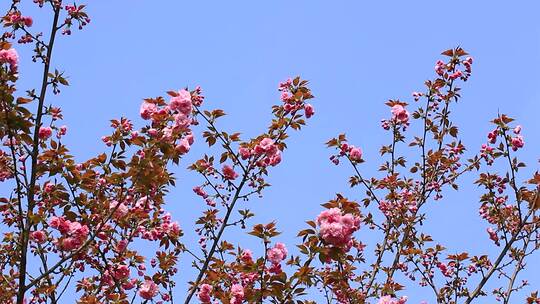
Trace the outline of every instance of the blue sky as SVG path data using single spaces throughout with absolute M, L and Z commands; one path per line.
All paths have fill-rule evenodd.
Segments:
M 252 223 L 276 220 L 284 233 L 279 239 L 291 247 L 298 242 L 294 234 L 321 211 L 319 205 L 340 192 L 360 201 L 364 190 L 348 188 L 347 180 L 352 171 L 346 166 L 335 167 L 327 160 L 330 153 L 322 143 L 339 133 L 346 132 L 352 143 L 363 148 L 367 162 L 361 166 L 365 175 L 375 174 L 380 161 L 377 149 L 391 140 L 378 124 L 388 113 L 384 101 L 393 97 L 412 102 L 410 92 L 423 89 L 423 81 L 433 76 L 433 67 L 441 51 L 460 45 L 474 56 L 473 75 L 463 87 L 463 98 L 454 109 L 454 116 L 470 155 L 477 151 L 492 127 L 488 122 L 500 111 L 514 117 L 524 126 L 525 148 L 518 154 L 529 166 L 518 179 L 522 181 L 528 178 L 526 174 L 538 169 L 540 93 L 540 25 L 537 14 L 540 6 L 536 1 L 293 1 L 162 1 L 116 0 L 87 3 L 92 22 L 84 31 L 59 39 L 54 65 L 68 74 L 71 85 L 49 101 L 62 107 L 69 130 L 67 138 L 76 157 L 81 161 L 104 150 L 99 137 L 109 133 L 109 119 L 124 116 L 131 117 L 141 126 L 138 110 L 142 98 L 158 96 L 168 90 L 201 85 L 205 91 L 207 108 L 223 108 L 229 114 L 220 125 L 227 130 L 241 131 L 246 138 L 263 132 L 270 118 L 270 106 L 280 101 L 276 88 L 278 82 L 290 76 L 300 75 L 310 81 L 315 98 L 316 115 L 302 132 L 292 136 L 280 166 L 272 170 L 269 181 L 273 185 L 262 200 L 252 201 L 247 205 L 259 215 Z M 479 193 L 472 184 L 474 177 L 466 178 L 460 192 L 452 192 L 431 207 L 432 216 L 424 229 L 454 252 L 470 249 L 475 254 L 494 253 L 485 232 L 486 224 L 477 215 Z M 193 244 L 195 239 L 190 227 L 203 206 L 190 189 L 201 182 L 199 178 L 184 169 L 207 149 L 200 139 L 188 157 L 174 170 L 178 176 L 177 188 L 172 189 L 167 206 L 186 231 L 186 242 Z M 36 66 L 27 63 L 21 67 L 21 88 L 32 88 L 37 82 Z M 183 295 L 186 280 L 193 278 L 188 259 L 183 259 L 177 295 Z M 412 303 L 431 298 L 428 290 L 412 288 L 408 291 Z M 234 237 L 241 245 L 257 248 L 253 238 L 239 237 L 236 230 Z M 530 259 L 529 269 L 540 268 L 540 257 L 536 255 Z M 531 285 L 540 286 L 540 279 L 528 271 Z M 48 26 L 44 18 L 37 18 L 36 27 Z

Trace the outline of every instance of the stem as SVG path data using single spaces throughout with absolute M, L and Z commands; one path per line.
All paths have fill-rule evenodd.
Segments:
M 428 98 L 425 115 L 424 122 L 424 133 L 422 145 L 423 171 L 424 178 L 423 176 L 422 194 L 417 210 L 413 214 L 414 218 L 418 213 L 421 206 L 426 202 L 430 195 L 433 190 L 426 195 L 426 182 L 427 182 L 425 169 L 426 169 L 425 143 L 426 137 L 427 116 L 429 108 L 430 99 Z M 388 274 L 387 280 L 387 284 L 393 276 L 395 272 L 396 266 L 399 262 L 401 255 L 401 251 L 404 241 L 409 238 L 409 234 L 413 229 L 415 224 L 413 221 L 413 226 L 407 225 L 409 226 L 405 227 L 403 236 L 401 240 L 397 246 L 396 251 L 393 262 Z M 445 107 L 442 113 L 440 125 L 443 129 L 437 139 L 438 141 L 438 150 L 441 150 L 444 140 L 444 135 L 445 137 L 448 115 L 448 111 L 450 102 L 449 100 L 445 102 Z M 432 174 L 431 181 L 435 180 L 437 168 L 434 169 Z M 449 85 L 448 92 L 452 91 L 454 81 L 452 80 Z M 454 99 L 457 100 L 457 97 L 454 96 Z
M 17 304 L 23 304 L 25 292 L 27 289 L 25 285 L 26 281 L 27 255 L 30 229 L 30 217 L 35 203 L 34 196 L 37 174 L 37 161 L 39 153 L 39 129 L 42 123 L 43 111 L 43 106 L 48 86 L 48 82 L 47 81 L 50 68 L 51 58 L 55 40 L 60 12 L 60 8 L 53 6 L 54 14 L 53 22 L 47 50 L 47 54 L 45 59 L 42 79 L 41 90 L 38 102 L 38 106 L 34 131 L 32 155 L 31 174 L 30 183 L 28 191 L 28 212 L 26 220 L 26 228 L 22 227 L 20 259 L 18 285 Z
M 374 265 L 373 264 L 374 269 L 371 275 L 370 280 L 368 283 L 366 288 L 365 295 L 368 296 L 373 284 L 380 269 L 380 264 L 381 264 L 384 253 L 388 244 L 389 239 L 390 225 L 387 225 L 387 227 L 385 231 L 385 237 L 382 246 L 379 251 L 377 257 L 377 259 Z
M 206 259 L 203 265 L 200 270 L 196 280 L 184 303 L 188 304 L 197 290 L 197 288 L 201 281 L 204 275 L 215 252 L 220 239 L 227 225 L 228 221 L 240 194 L 240 192 L 245 183 L 247 179 L 247 174 L 245 174 L 242 180 L 237 189 L 229 207 L 227 208 L 227 212 L 223 220 L 223 222 L 214 241 Z
M 196 109 L 197 114 L 201 115 L 213 129 L 223 143 L 223 147 L 232 154 L 235 159 L 237 164 L 240 165 L 244 172 L 243 178 L 239 185 L 235 188 L 236 190 L 230 205 L 227 208 L 227 212 L 224 218 L 221 226 L 203 265 L 200 269 L 198 276 L 183 304 L 189 304 L 201 281 L 218 246 L 219 241 L 224 231 L 228 225 L 228 221 L 234 209 L 236 203 L 241 196 L 242 188 L 249 179 L 249 171 L 252 167 L 249 163 L 246 169 L 240 160 L 230 147 L 230 143 L 223 138 L 211 120 L 209 120 L 197 107 Z M 297 111 L 291 112 L 291 120 L 285 125 L 276 138 L 275 143 L 279 142 L 289 127 Z M 252 162 L 255 163 L 256 160 Z
M 523 255 L 516 261 L 517 263 L 507 287 L 506 298 L 505 298 L 503 303 L 506 304 L 510 303 L 509 301 L 512 293 L 514 290 L 513 286 L 514 286 L 518 273 L 524 268 L 522 265 L 524 258 L 525 260 L 527 248 L 529 244 L 530 240 L 530 234 L 525 241 L 524 239 L 523 249 L 522 247 L 523 253 Z
M 478 297 L 483 287 L 489 279 L 498 268 L 503 259 L 508 251 L 516 240 L 518 235 L 521 231 L 529 217 L 533 214 L 534 209 L 531 209 L 522 222 L 515 233 L 514 233 L 509 241 L 505 246 L 488 272 L 482 279 L 475 290 L 472 292 L 464 303 L 464 304 L 468 304 L 472 302 L 476 297 Z
M 266 238 L 262 241 L 264 242 L 264 257 L 262 267 L 261 267 L 259 275 L 260 275 L 260 280 L 261 294 L 259 304 L 263 304 L 264 298 L 264 292 L 266 288 L 264 276 L 267 261 L 268 257 L 268 242 L 269 242 Z

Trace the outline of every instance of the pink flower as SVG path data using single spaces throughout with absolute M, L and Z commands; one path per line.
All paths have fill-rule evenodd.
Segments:
M 139 294 L 143 299 L 150 300 L 157 295 L 158 291 L 158 287 L 154 282 L 150 280 L 146 280 L 141 286 L 139 290 Z
M 61 136 L 66 135 L 67 131 L 67 126 L 64 125 L 59 128 L 59 132 L 58 135 Z
M 242 285 L 238 284 L 234 284 L 231 288 L 231 293 L 232 297 L 231 300 L 231 304 L 241 304 L 244 298 L 244 289 Z
M 31 233 L 31 238 L 38 243 L 44 243 L 46 239 L 46 235 L 45 234 L 42 230 L 38 230 Z
M 187 130 L 191 124 L 192 123 L 192 119 L 186 114 L 180 112 L 179 114 L 174 115 L 175 123 L 175 127 L 181 130 Z
M 518 135 L 518 136 L 512 138 L 511 141 L 512 150 L 515 151 L 516 151 L 524 146 L 524 141 L 522 136 Z
M 288 78 L 288 79 L 284 81 L 279 83 L 278 90 L 281 91 L 285 91 L 289 90 L 293 83 L 293 80 L 290 78 Z
M 10 65 L 10 68 L 12 72 L 16 72 L 18 67 L 19 57 L 17 52 L 15 49 L 11 48 L 12 49 L 4 50 L 0 50 L 0 64 L 4 64 L 6 63 Z
M 459 70 L 458 70 L 453 73 L 454 74 L 449 75 L 449 78 L 452 80 L 454 80 L 463 76 L 463 73 Z
M 210 294 L 212 291 L 212 286 L 208 284 L 202 284 L 199 291 L 198 296 L 199 300 L 203 303 L 211 303 L 211 299 Z
M 304 105 L 304 109 L 306 117 L 307 118 L 309 119 L 310 118 L 315 114 L 314 107 L 310 104 L 308 103 Z
M 393 106 L 392 105 L 391 112 L 393 114 L 393 118 L 397 121 L 401 123 L 407 123 L 409 118 L 409 114 L 408 111 L 401 105 L 397 104 Z
M 241 259 L 245 262 L 251 262 L 252 260 L 252 254 L 251 250 L 246 250 L 248 249 L 244 250 L 243 250 L 241 255 Z
M 52 129 L 49 127 L 40 127 L 38 134 L 39 138 L 45 140 L 52 136 Z
M 287 250 L 284 244 L 282 243 L 276 243 L 276 244 L 273 248 L 269 249 L 267 253 L 268 259 L 271 263 L 275 265 L 280 263 L 280 262 L 286 258 L 287 254 Z
M 276 145 L 275 145 L 273 140 L 269 138 L 263 138 L 255 148 L 255 152 L 258 154 L 264 154 L 271 155 L 275 153 L 277 149 Z
M 291 93 L 287 92 L 282 92 L 280 98 L 283 102 L 287 102 L 294 96 Z
M 120 219 L 127 215 L 128 211 L 128 207 L 125 204 L 121 203 L 120 204 L 116 201 L 112 201 L 109 208 L 112 210 L 115 209 L 115 213 L 114 214 L 115 218 Z
M 486 229 L 489 235 L 489 237 L 498 247 L 499 245 L 499 239 L 497 233 L 490 227 Z
M 140 109 L 140 114 L 143 119 L 147 120 L 151 118 L 152 114 L 156 113 L 158 111 L 157 106 L 156 104 L 144 101 L 141 106 Z
M 494 143 L 496 142 L 498 133 L 497 129 L 494 130 L 488 133 L 488 139 L 489 143 L 495 144 Z
M 192 109 L 192 105 L 191 94 L 186 90 L 184 89 L 179 91 L 177 96 L 171 98 L 171 100 L 169 104 L 169 108 L 174 111 L 178 111 L 183 114 L 187 116 L 191 115 Z
M 207 198 L 208 196 L 208 195 L 204 190 L 204 189 L 199 186 L 197 186 L 193 188 L 193 191 L 198 195 L 204 198 Z
M 67 237 L 63 239 L 60 245 L 60 246 L 62 250 L 71 251 L 76 249 L 82 246 L 84 242 L 84 239 L 77 237 Z
M 49 182 L 46 182 L 44 186 L 43 191 L 46 193 L 50 193 L 54 190 L 55 186 L 55 185 Z
M 59 230 L 63 237 L 59 243 L 60 249 L 69 251 L 73 250 L 82 246 L 84 242 L 87 238 L 89 231 L 88 227 L 77 222 L 72 222 L 61 217 L 53 216 L 48 224 L 53 228 Z
M 521 133 L 522 127 L 521 125 L 518 125 L 514 128 L 513 132 L 517 135 L 519 135 Z
M 331 208 L 320 213 L 316 220 L 316 221 L 319 226 L 319 234 L 322 240 L 327 243 L 336 247 L 341 247 L 348 251 L 352 243 L 352 234 L 360 228 L 360 218 L 350 214 L 343 214 L 341 210 L 337 208 Z
M 180 140 L 180 142 L 175 148 L 181 155 L 186 154 L 190 149 L 190 145 L 187 139 L 184 138 Z
M 222 169 L 222 172 L 225 179 L 229 180 L 233 180 L 237 178 L 238 176 L 238 175 L 231 166 L 227 165 L 224 165 Z
M 351 160 L 357 162 L 361 161 L 362 157 L 362 150 L 359 148 L 352 146 L 351 150 L 350 148 L 349 156 Z
M 395 299 L 388 295 L 387 295 L 380 298 L 378 304 L 402 304 L 406 303 L 407 299 L 407 297 L 402 297 L 399 299 Z
M 443 62 L 440 60 L 439 59 L 436 63 L 435 68 L 436 73 L 441 76 L 444 74 L 445 66 L 444 62 Z
M 130 290 L 134 288 L 135 287 L 136 279 L 131 279 L 133 280 L 130 280 L 122 284 L 122 287 L 126 290 Z
M 70 221 L 66 221 L 63 217 L 58 217 L 54 216 L 50 218 L 49 224 L 50 226 L 60 231 L 60 233 L 64 234 L 68 233 L 70 227 L 69 222 Z
M 261 155 L 265 156 L 256 164 L 259 166 L 269 166 L 267 165 L 275 166 L 281 162 L 281 152 L 278 148 L 274 141 L 270 138 L 263 138 L 259 143 L 254 149 L 254 153 L 257 155 Z
M 244 147 L 240 147 L 239 149 L 239 153 L 242 159 L 244 160 L 248 159 L 251 155 L 251 153 L 250 149 Z
M 194 141 L 194 136 L 191 132 L 187 132 L 189 133 L 185 134 L 184 138 L 186 139 L 189 144 L 189 145 L 193 145 Z
M 122 252 L 126 249 L 128 244 L 127 240 L 121 240 L 116 244 L 115 248 L 117 252 Z
M 281 153 L 279 150 L 271 157 L 267 157 L 268 163 L 269 165 L 274 166 L 275 166 L 280 163 L 282 159 L 281 157 Z
M 25 26 L 30 27 L 33 25 L 33 21 L 32 17 L 28 16 L 27 17 L 23 17 L 23 21 L 25 25 Z
M 473 62 L 473 58 L 471 57 L 467 57 L 463 62 L 464 65 L 466 69 L 466 72 L 470 74 L 471 72 L 472 71 L 471 66 Z
M 118 280 L 121 280 L 129 278 L 130 274 L 130 270 L 128 266 L 123 264 L 122 264 L 118 266 L 117 266 L 113 273 L 113 277 Z

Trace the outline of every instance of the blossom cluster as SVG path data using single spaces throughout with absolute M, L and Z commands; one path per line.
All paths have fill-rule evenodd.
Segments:
M 73 222 L 68 220 L 63 217 L 52 217 L 49 223 L 50 227 L 57 229 L 61 233 L 62 237 L 57 240 L 58 245 L 61 250 L 71 251 L 80 247 L 88 237 L 89 230 L 87 225 L 83 225 L 78 222 Z M 39 242 L 43 240 L 42 237 L 36 237 L 36 232 L 32 235 L 37 238 L 35 240 Z
M 319 235 L 324 242 L 330 245 L 344 249 L 345 251 L 349 251 L 353 244 L 352 239 L 354 231 L 355 233 L 360 227 L 360 218 L 349 213 L 345 214 L 338 208 L 333 208 L 322 211 L 317 218 L 316 222 L 319 227 Z
M 361 148 L 355 146 L 350 144 L 345 141 L 341 141 L 339 144 L 339 153 L 336 155 L 331 155 L 330 160 L 336 165 L 338 165 L 340 161 L 339 159 L 342 157 L 346 157 L 353 163 L 359 163 L 363 162 L 362 155 L 363 157 L 363 152 Z
M 404 131 L 409 125 L 409 119 L 410 115 L 407 109 L 405 108 L 407 104 L 403 102 L 391 100 L 386 103 L 390 107 L 390 111 L 392 116 L 391 119 L 385 119 L 381 120 L 381 124 L 382 128 L 389 131 L 391 127 L 395 127 L 397 129 L 402 128 Z M 419 94 L 415 98 L 419 98 Z
M 434 69 L 436 73 L 446 79 L 455 80 L 459 78 L 465 81 L 470 77 L 472 70 L 473 57 L 468 56 L 460 62 L 466 68 L 463 70 L 457 69 L 455 65 L 451 63 L 446 63 L 440 60 L 437 61 Z
M 285 260 L 286 257 L 288 252 L 284 244 L 282 243 L 276 243 L 274 247 L 268 250 L 267 253 L 268 259 L 272 265 L 270 269 L 270 272 L 276 273 L 280 273 L 281 271 L 281 261 Z
M 265 137 L 252 149 L 248 147 L 239 147 L 239 153 L 242 159 L 246 160 L 253 156 L 257 160 L 256 164 L 261 167 L 270 166 L 275 166 L 281 162 L 281 152 L 278 147 L 275 143 L 271 138 Z
M 379 209 L 383 214 L 389 218 L 401 218 L 408 210 L 412 215 L 416 212 L 418 208 L 417 201 L 415 200 L 415 196 L 410 190 L 404 189 L 394 200 L 390 201 L 380 201 L 379 205 Z
M 314 107 L 308 103 L 303 103 L 298 100 L 291 91 L 291 87 L 293 87 L 293 79 L 290 78 L 285 81 L 280 83 L 278 89 L 281 93 L 281 99 L 284 103 L 284 108 L 286 112 L 294 112 L 302 108 L 304 109 L 307 118 L 311 118 L 315 113 Z
M 13 48 L 8 48 L 10 49 L 0 49 L 0 64 L 6 64 L 9 66 L 11 73 L 17 73 L 19 59 L 17 51 Z

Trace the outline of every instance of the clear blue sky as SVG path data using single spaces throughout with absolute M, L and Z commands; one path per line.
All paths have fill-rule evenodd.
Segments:
M 93 22 L 83 31 L 59 40 L 54 65 L 69 74 L 71 86 L 58 97 L 48 100 L 63 107 L 72 150 L 80 161 L 104 150 L 99 137 L 110 132 L 108 119 L 123 116 L 132 117 L 139 126 L 138 109 L 142 98 L 157 96 L 168 90 L 201 85 L 206 92 L 206 107 L 223 109 L 229 114 L 220 125 L 227 129 L 242 131 L 247 138 L 262 132 L 270 118 L 270 106 L 279 101 L 276 86 L 279 81 L 298 74 L 310 81 L 315 98 L 316 115 L 302 132 L 293 135 L 281 165 L 271 171 L 270 187 L 263 200 L 250 202 L 248 207 L 257 212 L 256 222 L 277 221 L 284 234 L 278 239 L 291 246 L 299 241 L 294 237 L 305 221 L 314 218 L 322 209 L 318 206 L 339 192 L 359 200 L 364 192 L 359 189 L 350 190 L 346 181 L 352 170 L 345 166 L 335 167 L 327 160 L 331 152 L 322 143 L 341 132 L 347 132 L 351 142 L 363 148 L 367 163 L 361 166 L 366 175 L 375 174 L 379 161 L 378 148 L 390 140 L 379 126 L 380 119 L 388 115 L 384 102 L 391 97 L 411 101 L 411 91 L 423 90 L 423 80 L 433 76 L 433 66 L 441 51 L 460 45 L 474 56 L 473 76 L 463 87 L 463 98 L 454 111 L 456 122 L 461 127 L 463 139 L 471 154 L 477 151 L 491 127 L 488 122 L 500 111 L 516 118 L 524 126 L 525 148 L 519 155 L 530 165 L 524 173 L 537 170 L 540 146 L 540 73 L 540 23 L 538 17 L 540 6 L 536 1 L 287 1 L 116 1 L 92 1 L 87 8 Z M 460 191 L 452 193 L 432 206 L 432 216 L 424 229 L 456 253 L 468 249 L 474 254 L 493 253 L 485 230 L 487 226 L 477 215 L 479 193 L 469 177 Z M 167 205 L 186 232 L 186 242 L 194 244 L 194 233 L 189 229 L 203 206 L 190 189 L 201 180 L 183 169 L 206 149 L 200 138 L 189 156 L 174 170 L 178 176 L 177 188 L 172 190 Z M 193 278 L 188 259 L 183 259 L 177 291 L 179 296 L 184 294 L 185 280 Z M 23 80 L 19 87 L 32 87 L 35 65 L 24 64 L 21 70 Z M 408 292 L 412 303 L 431 299 L 430 291 L 411 288 Z M 257 250 L 253 238 L 241 237 L 235 232 L 233 240 Z M 530 259 L 529 269 L 539 269 L 540 259 L 537 254 Z M 529 270 L 530 283 L 540 287 L 540 278 Z M 36 26 L 44 26 L 44 20 L 37 20 Z M 523 173 L 521 181 L 529 177 Z

